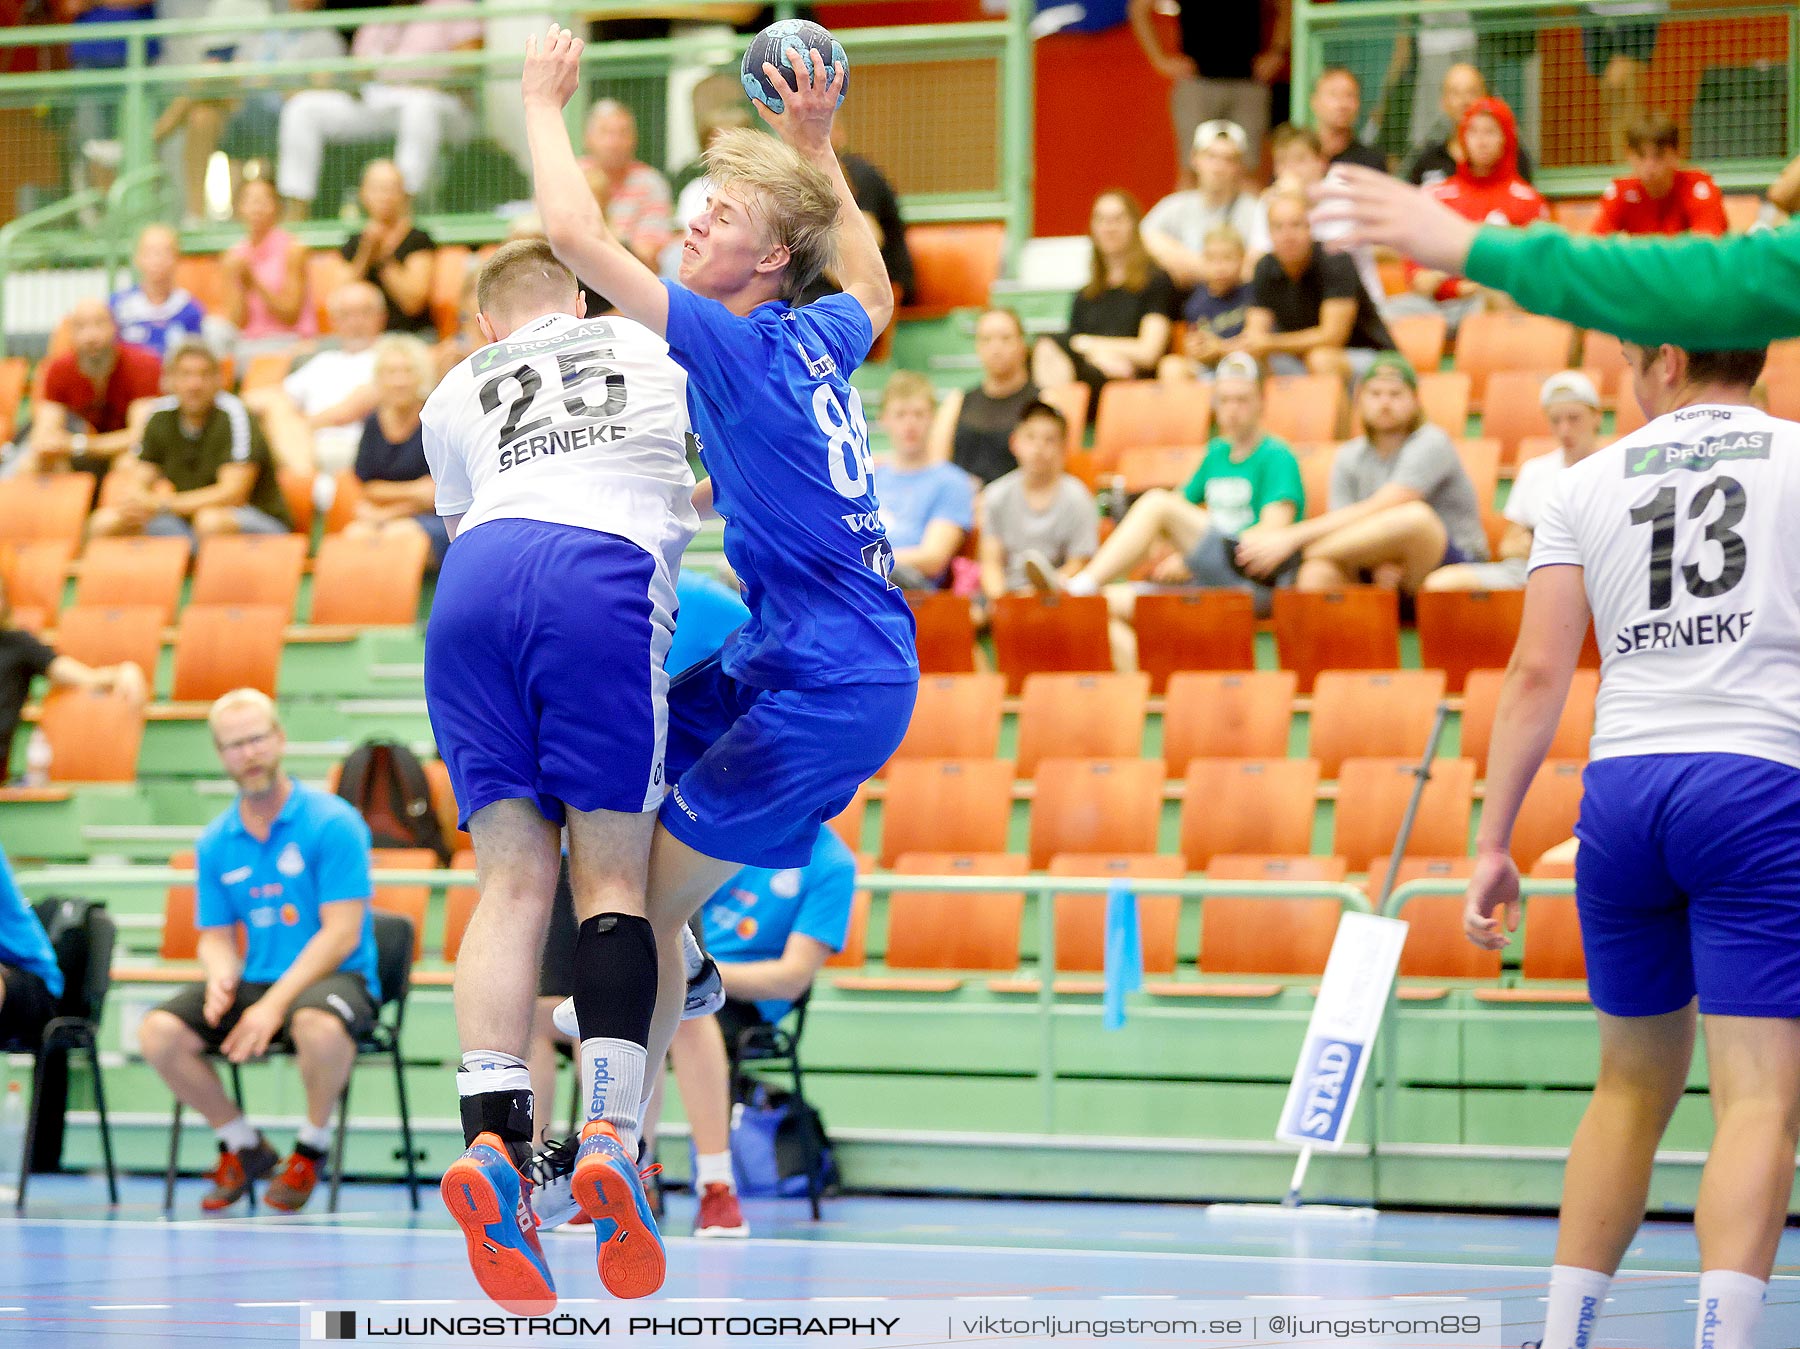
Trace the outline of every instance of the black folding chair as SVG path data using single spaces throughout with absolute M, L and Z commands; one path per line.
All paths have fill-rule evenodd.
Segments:
M 792 1080 L 792 1097 L 810 1112 L 812 1108 L 805 1100 L 802 1064 L 798 1053 L 810 996 L 810 989 L 796 1000 L 788 1015 L 780 1023 L 751 1026 L 740 1031 L 735 1043 L 727 1046 L 732 1066 L 731 1097 L 733 1101 L 747 1100 L 752 1077 L 745 1072 L 746 1065 L 787 1073 Z M 802 1134 L 808 1200 L 813 1220 L 820 1220 L 824 1177 L 824 1155 L 810 1129 Z
M 71 1051 L 84 1051 L 92 1074 L 110 1205 L 120 1202 L 98 1048 L 98 1028 L 110 982 L 110 969 L 117 927 L 102 906 L 85 901 L 50 898 L 37 903 L 36 912 L 50 937 L 65 982 L 56 1017 L 46 1025 L 37 1044 L 17 1043 L 0 1046 L 9 1052 L 30 1052 L 34 1057 L 32 1101 L 24 1140 L 15 1210 L 19 1215 L 25 1212 L 27 1187 L 46 1100 L 49 1075 L 59 1056 L 65 1073 Z M 58 1091 L 57 1098 L 66 1104 L 66 1094 Z
M 392 1059 L 400 1117 L 401 1149 L 397 1155 L 404 1163 L 411 1209 L 420 1210 L 416 1154 L 412 1134 L 400 1040 L 413 963 L 414 933 L 410 919 L 377 910 L 373 915 L 378 971 L 382 994 L 372 1029 L 357 1044 L 358 1057 L 382 1054 Z M 337 1212 L 353 1072 L 339 1099 L 331 1161 L 328 1212 Z M 165 1215 L 172 1213 L 178 1166 L 183 1107 L 179 1099 L 175 1100 L 163 1209 Z M 244 1101 L 241 1073 L 237 1064 L 228 1064 L 233 1096 L 241 1111 Z M 284 1035 L 271 1044 L 269 1054 L 293 1055 L 293 1046 Z M 255 1189 L 252 1182 L 246 1196 L 254 1209 Z

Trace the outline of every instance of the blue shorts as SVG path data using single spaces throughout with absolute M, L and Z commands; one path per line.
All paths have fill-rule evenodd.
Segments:
M 673 629 L 674 594 L 643 547 L 610 534 L 529 520 L 501 519 L 480 524 L 452 542 L 441 570 L 426 636 L 425 688 L 433 733 L 451 778 L 464 828 L 472 814 L 499 800 L 519 798 L 531 801 L 548 821 L 561 824 L 566 808 L 641 813 L 655 807 L 663 797 L 667 678 L 663 665 Z
M 1586 769 L 1577 838 L 1577 901 L 1592 1001 L 1601 1011 L 1620 1017 L 1656 1016 L 1681 1009 L 1698 994 L 1702 1014 L 1784 1018 L 1800 1016 L 1800 769 L 1752 756 L 1708 754 L 1634 756 L 1596 760 Z
M 669 688 L 667 773 L 674 787 L 662 808 L 659 822 L 680 841 L 706 856 L 767 868 L 797 868 L 809 863 L 820 826 L 843 811 L 858 788 L 885 765 L 905 735 L 917 692 L 916 681 L 772 691 L 743 684 L 723 672 L 720 653 L 685 672 Z

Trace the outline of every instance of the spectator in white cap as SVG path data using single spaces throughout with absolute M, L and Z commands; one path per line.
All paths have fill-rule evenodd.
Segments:
M 1242 238 L 1248 238 L 1257 223 L 1258 209 L 1255 197 L 1244 190 L 1248 142 L 1245 130 L 1235 122 L 1216 118 L 1199 125 L 1192 144 L 1192 164 L 1199 186 L 1163 197 L 1144 217 L 1141 234 L 1152 257 L 1183 291 L 1204 284 L 1203 248 L 1207 235 L 1220 224 L 1230 224 Z
M 1495 562 L 1449 565 L 1432 572 L 1424 581 L 1424 590 L 1500 590 L 1524 588 L 1535 529 L 1557 473 L 1591 455 L 1600 445 L 1601 412 L 1599 395 L 1589 377 L 1576 369 L 1553 374 L 1542 386 L 1540 400 L 1558 444 L 1556 449 L 1530 458 L 1520 466 L 1504 511 L 1509 526 L 1499 545 Z

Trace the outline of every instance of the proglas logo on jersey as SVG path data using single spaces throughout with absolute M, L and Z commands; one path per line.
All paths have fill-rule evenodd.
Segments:
M 1665 443 L 1643 446 L 1631 451 L 1627 463 L 1627 476 L 1657 475 L 1673 469 L 1707 470 L 1720 462 L 1769 458 L 1773 439 L 1772 434 L 1765 431 L 1742 431 L 1707 437 L 1691 443 Z

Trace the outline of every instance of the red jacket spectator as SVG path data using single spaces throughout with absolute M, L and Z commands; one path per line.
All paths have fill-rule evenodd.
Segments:
M 1519 142 L 1515 118 L 1506 101 L 1489 96 L 1478 100 L 1467 109 L 1457 131 L 1463 154 L 1453 177 L 1424 189 L 1466 219 L 1485 224 L 1521 226 L 1551 218 L 1547 200 L 1520 175 L 1518 167 Z M 1453 278 L 1440 287 L 1434 297 L 1440 301 L 1457 298 L 1457 282 Z M 1406 275 L 1409 282 L 1419 269 L 1408 261 Z
M 1617 178 L 1606 189 L 1592 227 L 1594 234 L 1621 232 L 1634 235 L 1676 234 L 1691 232 L 1720 236 L 1727 232 L 1728 224 L 1721 193 L 1711 176 L 1699 169 L 1675 169 L 1670 187 L 1661 195 L 1653 196 L 1643 180 L 1636 176 Z
M 101 387 L 81 369 L 76 353 L 68 351 L 50 360 L 43 375 L 42 398 L 66 408 L 90 427 L 92 433 L 103 434 L 125 429 L 130 405 L 138 399 L 159 397 L 161 393 L 161 359 L 155 352 L 120 342 L 113 363 Z

